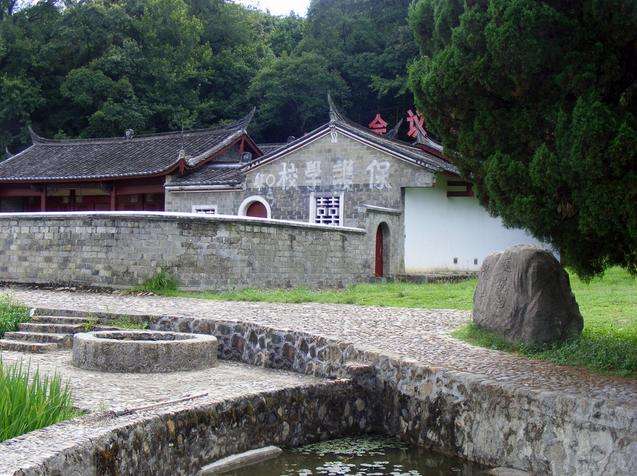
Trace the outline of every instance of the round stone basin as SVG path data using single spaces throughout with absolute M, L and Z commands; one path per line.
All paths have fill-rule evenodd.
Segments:
M 103 331 L 75 334 L 73 341 L 73 351 L 72 362 L 74 366 L 83 369 L 117 373 L 162 373 L 206 369 L 217 365 L 217 339 L 213 336 L 209 335 L 141 330 L 140 331 Z

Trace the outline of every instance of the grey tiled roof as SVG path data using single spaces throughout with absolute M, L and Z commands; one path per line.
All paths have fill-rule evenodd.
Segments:
M 252 113 L 235 123 L 209 129 L 138 136 L 131 139 L 117 138 L 75 140 L 53 140 L 41 138 L 32 132 L 33 145 L 22 152 L 0 163 L 0 182 L 62 180 L 89 180 L 160 175 L 168 173 L 178 165 L 180 150 L 184 149 L 189 167 L 194 167 L 200 162 L 241 137 L 252 117 Z
M 265 143 L 263 144 L 258 144 L 259 149 L 264 153 L 264 155 L 279 149 L 285 146 L 287 144 L 285 143 Z
M 275 159 L 286 152 L 301 146 L 315 137 L 323 135 L 331 128 L 335 128 L 359 138 L 383 149 L 390 153 L 401 157 L 432 172 L 448 172 L 459 175 L 458 169 L 451 163 L 438 156 L 424 150 L 412 144 L 378 135 L 367 128 L 353 122 L 340 113 L 330 98 L 328 97 L 330 105 L 330 122 L 299 138 L 270 151 L 264 151 L 265 155 L 248 164 L 245 168 L 250 169 Z
M 200 168 L 182 176 L 174 176 L 167 186 L 187 186 L 210 185 L 238 185 L 242 183 L 244 179 L 244 174 L 241 168 L 242 164 L 221 166 L 213 162 L 203 166 Z

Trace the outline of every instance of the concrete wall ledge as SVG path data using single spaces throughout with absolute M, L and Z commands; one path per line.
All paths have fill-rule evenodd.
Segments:
M 107 211 L 103 212 L 45 212 L 23 213 L 0 213 L 0 220 L 6 220 L 28 218 L 39 218 L 49 220 L 66 220 L 70 218 L 107 219 L 111 218 L 137 220 L 160 221 L 175 221 L 179 220 L 197 222 L 235 222 L 248 225 L 266 225 L 280 227 L 305 228 L 315 230 L 361 234 L 367 233 L 366 229 L 351 227 L 338 227 L 297 221 L 259 218 L 235 215 L 208 215 L 200 213 L 154 212 L 147 212 L 124 211 L 116 212 Z

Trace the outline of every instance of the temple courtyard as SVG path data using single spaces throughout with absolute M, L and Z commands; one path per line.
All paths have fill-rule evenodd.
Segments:
M 9 292 L 18 301 L 30 307 L 83 311 L 87 313 L 107 313 L 134 316 L 167 316 L 219 322 L 255 324 L 275 329 L 306 333 L 354 345 L 358 349 L 414 361 L 432 367 L 475 374 L 501 383 L 540 392 L 555 391 L 581 398 L 598 398 L 623 404 L 637 410 L 637 380 L 591 373 L 580 368 L 563 366 L 467 344 L 449 334 L 470 320 L 470 311 L 416 309 L 309 303 L 303 304 L 211 301 L 202 299 L 54 291 L 35 289 L 13 289 Z
M 0 293 L 34 310 L 31 327 L 51 327 L 52 318 L 78 323 L 87 318 L 106 328 L 122 320 L 156 331 L 215 335 L 219 346 L 217 366 L 203 370 L 140 374 L 85 370 L 73 365 L 70 348 L 31 355 L 8 350 L 1 353 L 4 365 L 21 361 L 47 375 L 57 374 L 69 384 L 74 405 L 83 415 L 1 443 L 0 474 L 74 473 L 81 474 L 195 474 L 204 465 L 221 457 L 272 444 L 287 447 L 343 436 L 380 433 L 400 438 L 414 447 L 432 448 L 486 466 L 503 466 L 543 474 L 599 474 L 609 468 L 617 474 L 629 474 L 636 465 L 634 436 L 637 424 L 637 379 L 597 373 L 469 344 L 453 336 L 454 331 L 470 322 L 470 311 L 367 306 L 344 304 L 217 301 L 201 298 L 57 289 L 13 287 L 0 289 Z

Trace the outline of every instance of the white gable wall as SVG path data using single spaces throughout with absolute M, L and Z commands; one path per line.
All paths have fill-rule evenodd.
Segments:
M 405 188 L 405 272 L 409 275 L 441 270 L 479 270 L 485 257 L 494 252 L 500 251 L 517 244 L 530 244 L 543 245 L 524 230 L 505 228 L 500 219 L 491 217 L 475 197 L 448 197 L 445 176 L 438 175 L 436 185 L 432 188 Z M 453 264 L 456 257 L 457 263 Z

